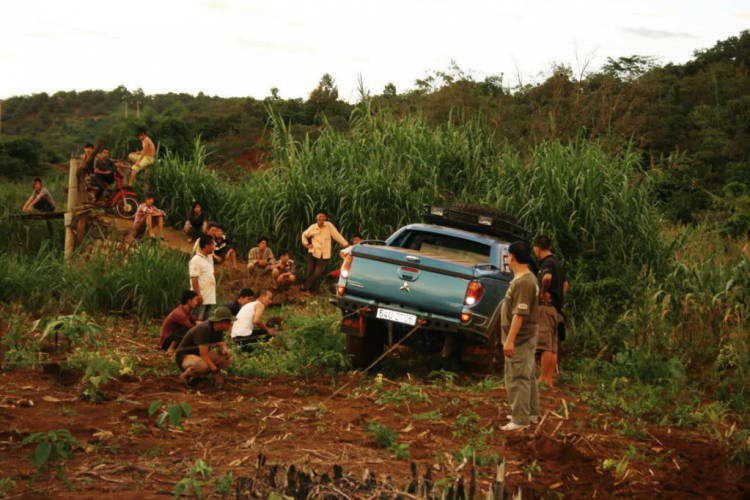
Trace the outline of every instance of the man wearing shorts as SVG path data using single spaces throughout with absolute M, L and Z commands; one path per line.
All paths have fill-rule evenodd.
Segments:
M 140 238 L 148 230 L 148 237 L 152 239 L 156 238 L 154 231 L 154 227 L 158 228 L 158 237 L 162 238 L 164 219 L 166 213 L 154 205 L 154 197 L 146 194 L 144 202 L 139 205 L 136 211 L 132 235 L 134 239 Z
M 130 185 L 133 186 L 138 172 L 148 167 L 154 163 L 155 159 L 155 147 L 153 142 L 146 134 L 145 130 L 140 129 L 138 133 L 138 137 L 142 142 L 142 150 L 139 152 L 134 152 L 129 155 L 129 160 L 133 163 L 131 170 Z
M 540 352 L 541 368 L 538 382 L 544 382 L 550 387 L 554 387 L 554 377 L 557 365 L 559 341 L 558 332 L 558 318 L 562 310 L 564 299 L 568 284 L 565 278 L 563 267 L 557 258 L 551 251 L 551 241 L 547 236 L 541 235 L 534 240 L 534 252 L 540 263 L 537 277 L 540 291 L 539 296 L 539 338 L 536 351 Z
M 229 367 L 231 360 L 223 336 L 225 332 L 230 330 L 233 322 L 237 320 L 226 307 L 217 307 L 208 320 L 198 324 L 187 332 L 178 346 L 176 354 L 176 362 L 182 373 L 179 378 L 183 383 L 189 383 L 196 378 L 201 378 L 212 372 L 217 386 L 222 386 L 224 382 L 220 370 Z

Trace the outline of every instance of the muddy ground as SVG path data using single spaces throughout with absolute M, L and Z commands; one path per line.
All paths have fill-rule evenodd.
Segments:
M 486 447 L 477 461 L 495 454 L 506 461 L 509 491 L 522 487 L 524 499 L 654 498 L 667 499 L 750 499 L 750 476 L 748 469 L 729 462 L 725 452 L 706 431 L 647 427 L 644 439 L 626 438 L 601 424 L 607 416 L 595 413 L 576 396 L 573 387 L 560 386 L 542 391 L 543 422 L 526 430 L 505 433 L 497 429 L 505 423 L 508 412 L 503 385 L 483 383 L 483 377 L 468 374 L 454 385 L 437 384 L 408 374 L 393 380 L 366 374 L 335 397 L 330 377 L 320 374 L 299 378 L 279 377 L 265 380 L 229 377 L 221 390 L 205 380 L 192 389 L 179 383 L 172 367 L 174 362 L 152 347 L 155 341 L 144 333 L 139 337 L 112 336 L 111 346 L 135 347 L 141 360 L 136 374 L 112 379 L 106 387 L 106 401 L 97 403 L 80 400 L 82 372 L 62 369 L 54 361 L 41 369 L 14 368 L 0 373 L 0 478 L 11 476 L 18 485 L 6 494 L 11 498 L 142 499 L 170 497 L 175 485 L 198 458 L 214 468 L 212 478 L 231 471 L 235 477 L 251 475 L 259 454 L 266 455 L 268 463 L 330 473 L 335 464 L 360 479 L 365 469 L 379 477 L 390 476 L 396 486 L 405 487 L 411 477 L 410 462 L 416 463 L 420 476 L 429 468 L 433 479 L 468 477 L 471 464 L 459 460 L 454 453 L 482 435 Z M 60 480 L 41 478 L 31 487 L 28 480 L 36 473 L 29 460 L 35 445 L 19 446 L 26 435 L 52 429 L 68 429 L 81 444 L 64 464 L 63 472 L 75 489 L 72 493 Z M 160 429 L 147 407 L 156 400 L 172 403 L 188 402 L 192 408 L 191 418 L 183 420 L 184 428 Z M 410 459 L 397 460 L 392 452 L 377 447 L 366 427 L 369 421 L 378 421 L 398 432 L 397 443 L 409 444 Z M 406 404 L 378 401 L 388 390 L 396 390 L 404 383 L 419 386 L 429 397 L 430 403 Z M 483 498 L 494 477 L 495 465 L 478 465 L 478 493 Z M 638 451 L 619 471 L 614 465 L 604 466 L 605 460 L 620 461 L 629 449 Z M 438 421 L 424 421 L 414 416 L 440 410 Z M 352 380 L 355 374 L 341 376 L 339 387 Z M 210 487 L 205 489 L 209 498 L 219 498 Z

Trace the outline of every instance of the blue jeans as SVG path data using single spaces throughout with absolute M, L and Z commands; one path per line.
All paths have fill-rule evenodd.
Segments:
M 207 320 L 210 316 L 211 310 L 214 304 L 200 304 L 193 309 L 192 313 L 198 320 L 203 321 Z

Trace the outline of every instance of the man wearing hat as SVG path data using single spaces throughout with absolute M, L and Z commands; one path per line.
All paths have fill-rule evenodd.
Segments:
M 237 320 L 228 308 L 223 306 L 215 309 L 207 321 L 199 323 L 188 331 L 183 338 L 177 349 L 176 356 L 177 365 L 183 372 L 179 378 L 182 382 L 189 383 L 193 379 L 202 377 L 213 372 L 216 386 L 222 386 L 224 382 L 220 370 L 230 365 L 230 354 L 227 349 L 223 336 L 225 332 L 230 330 L 233 322 Z M 212 350 L 212 347 L 217 347 L 217 350 Z

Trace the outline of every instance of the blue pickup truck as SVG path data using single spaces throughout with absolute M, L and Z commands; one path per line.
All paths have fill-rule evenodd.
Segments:
M 343 312 L 342 331 L 347 337 L 346 350 L 356 368 L 366 367 L 384 352 L 384 348 L 400 339 L 417 325 L 422 325 L 405 343 L 418 351 L 435 352 L 441 350 L 444 357 L 455 356 L 472 365 L 491 369 L 493 344 L 497 336 L 491 334 L 499 326 L 500 306 L 512 278 L 508 258 L 508 244 L 518 240 L 529 241 L 530 233 L 518 225 L 514 216 L 503 211 L 462 203 L 455 203 L 449 207 L 425 206 L 422 216 L 426 223 L 406 225 L 384 241 L 366 241 L 354 247 L 344 262 L 333 302 Z

